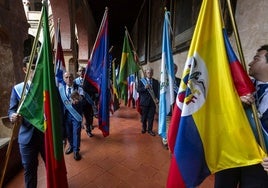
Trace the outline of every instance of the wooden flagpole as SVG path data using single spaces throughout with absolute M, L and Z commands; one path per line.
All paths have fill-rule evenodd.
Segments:
M 227 0 L 228 8 L 231 20 L 232 25 L 234 32 L 236 43 L 240 59 L 241 63 L 246 71 L 248 71 L 247 70 L 243 53 L 237 27 L 234 17 L 232 7 L 230 1 L 231 0 Z M 262 133 L 262 129 L 260 121 L 258 115 L 256 105 L 254 102 L 251 106 L 253 113 L 254 119 L 256 126 L 258 134 L 259 140 L 260 140 L 260 144 L 263 150 L 267 153 L 267 150 L 265 145 L 264 138 Z
M 42 23 L 43 8 L 41 12 L 41 17 L 39 21 L 37 32 L 33 45 L 32 50 L 30 56 L 29 63 L 26 75 L 24 80 L 24 84 L 19 105 L 21 104 L 25 97 L 25 94 L 27 82 L 29 78 L 31 67 L 36 51 L 39 37 Z M 12 132 L 11 136 L 6 153 L 6 155 L 4 159 L 4 166 L 1 172 L 1 175 L 0 188 L 3 186 L 4 179 L 6 172 L 7 167 L 12 149 L 13 143 L 19 130 L 20 124 L 17 120 L 12 128 Z M 19 110 L 18 108 L 17 113 Z
M 136 63 L 142 71 L 144 77 L 146 75 L 144 70 L 142 66 L 140 64 L 139 58 L 136 52 L 136 49 L 135 49 L 133 41 L 132 41 L 126 26 L 125 27 L 125 31 L 126 29 L 125 33 L 126 32 L 132 47 L 134 55 L 135 55 L 135 59 L 136 59 L 135 61 Z M 148 92 L 149 92 L 154 102 L 156 107 L 156 111 L 158 112 L 159 108 L 158 104 L 159 102 L 154 93 L 152 89 L 153 88 L 148 88 Z

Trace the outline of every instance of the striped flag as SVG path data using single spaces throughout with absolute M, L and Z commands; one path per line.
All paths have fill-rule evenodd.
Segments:
M 64 84 L 63 76 L 66 71 L 65 63 L 64 58 L 63 51 L 61 43 L 61 35 L 60 30 L 60 26 L 58 23 L 57 34 L 56 32 L 57 46 L 56 52 L 55 65 L 55 73 L 56 85 L 59 86 L 60 84 Z
M 224 40 L 227 53 L 229 62 L 230 64 L 231 72 L 234 82 L 236 89 L 240 97 L 241 96 L 242 96 L 253 93 L 255 91 L 255 87 L 251 80 L 242 66 L 235 54 L 228 38 L 227 32 L 225 28 L 223 31 L 224 36 Z
M 246 166 L 260 163 L 265 155 L 255 139 L 233 81 L 231 73 L 222 31 L 223 25 L 221 12 L 218 1 L 212 0 L 203 0 L 196 26 L 191 43 L 184 69 L 181 82 L 168 133 L 168 142 L 172 155 L 167 183 L 167 188 L 180 187 L 196 187 L 209 175 L 225 169 Z

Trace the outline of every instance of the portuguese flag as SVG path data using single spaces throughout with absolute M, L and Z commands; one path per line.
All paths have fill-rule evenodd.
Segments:
M 60 99 L 57 87 L 56 88 L 54 69 L 50 36 L 49 30 L 47 9 L 43 4 L 43 9 L 41 18 L 43 26 L 43 40 L 37 60 L 35 72 L 31 84 L 30 88 L 21 106 L 19 113 L 34 126 L 45 134 L 45 143 L 46 163 L 47 185 L 48 188 L 62 187 L 64 188 L 68 187 L 67 178 L 66 174 L 67 174 L 63 153 L 62 136 L 62 127 Z

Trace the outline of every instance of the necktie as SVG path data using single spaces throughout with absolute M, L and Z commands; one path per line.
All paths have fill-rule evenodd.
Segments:
M 84 84 L 83 83 L 83 78 L 80 78 L 80 85 Z
M 67 95 L 68 99 L 69 99 L 71 95 L 71 87 L 70 88 L 69 86 Z
M 262 102 L 261 101 L 267 88 L 268 88 L 268 84 L 259 84 L 257 90 L 257 100 L 258 104 Z

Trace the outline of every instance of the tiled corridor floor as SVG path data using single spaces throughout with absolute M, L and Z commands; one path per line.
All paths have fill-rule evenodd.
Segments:
M 104 139 L 101 132 L 97 127 L 93 131 L 95 136 L 91 138 L 87 136 L 84 130 L 82 130 L 81 151 L 82 159 L 79 161 L 75 161 L 72 154 L 68 155 L 65 155 L 65 159 L 67 170 L 68 183 L 70 188 L 156 188 L 164 188 L 165 186 L 169 167 L 170 155 L 169 151 L 164 149 L 161 144 L 161 140 L 159 136 L 154 137 L 148 134 L 141 134 L 141 128 L 140 117 L 136 110 L 128 107 L 121 107 L 110 119 L 110 135 Z M 38 188 L 46 188 L 46 183 L 45 167 L 42 160 L 39 161 L 38 180 Z M 5 187 L 8 188 L 23 188 L 23 171 L 22 171 L 12 179 Z M 214 179 L 211 175 L 198 188 L 212 188 Z M 154 125 L 154 131 L 157 132 L 157 119 Z M 97 124 L 97 120 L 95 119 L 95 125 Z

